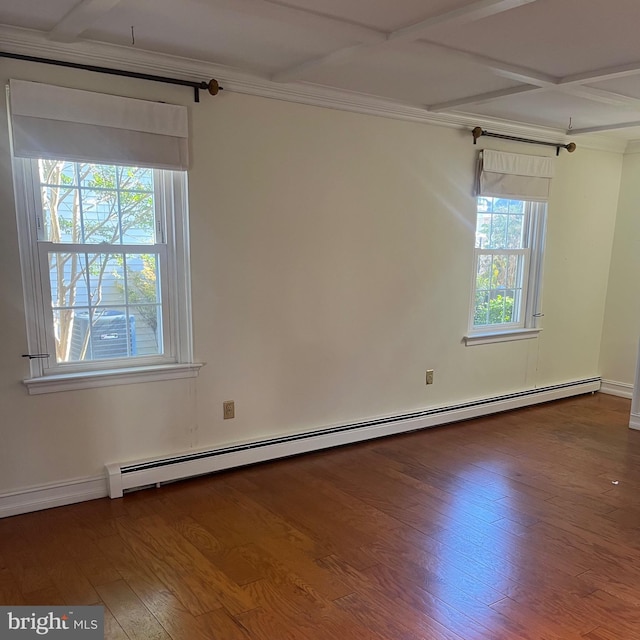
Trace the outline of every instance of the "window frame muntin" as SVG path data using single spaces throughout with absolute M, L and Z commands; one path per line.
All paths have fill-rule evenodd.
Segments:
M 160 267 L 158 274 L 160 281 L 160 293 L 162 312 L 162 329 L 163 353 L 158 355 L 138 356 L 80 361 L 58 362 L 55 356 L 55 342 L 53 313 L 44 312 L 46 351 L 51 356 L 43 362 L 43 375 L 54 375 L 66 372 L 73 373 L 88 371 L 158 364 L 168 364 L 176 361 L 167 345 L 172 345 L 172 330 L 165 318 L 167 306 L 170 306 L 166 269 L 167 245 L 133 245 L 69 244 L 42 242 L 38 244 L 38 265 L 45 309 L 53 311 L 49 281 L 49 273 L 47 267 L 49 253 L 102 253 L 117 254 L 142 253 L 142 246 L 149 253 L 158 255 Z

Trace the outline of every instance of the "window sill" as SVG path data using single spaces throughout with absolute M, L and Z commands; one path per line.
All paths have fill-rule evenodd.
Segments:
M 193 363 L 189 364 L 178 364 L 147 366 L 123 369 L 116 369 L 92 372 L 69 373 L 30 378 L 23 381 L 31 395 L 128 384 L 196 377 L 204 363 Z
M 514 329 L 501 331 L 479 332 L 470 334 L 464 337 L 466 346 L 471 346 L 520 340 L 532 339 L 537 338 L 543 328 L 527 328 L 523 329 Z

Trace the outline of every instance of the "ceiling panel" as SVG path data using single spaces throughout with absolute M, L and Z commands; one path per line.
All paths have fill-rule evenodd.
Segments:
M 384 31 L 392 31 L 399 28 L 460 7 L 468 4 L 471 0 L 431 0 L 427 3 L 423 0 L 395 0 L 391 2 L 387 0 L 289 0 L 279 3 L 306 9 L 319 13 L 336 17 Z
M 630 97 L 636 98 L 640 100 L 640 73 L 632 76 L 628 77 L 614 79 L 588 85 L 598 89 L 608 91 Z
M 608 105 L 568 95 L 539 91 L 539 92 L 520 94 L 499 99 L 483 105 L 463 107 L 459 109 L 467 113 L 479 114 L 498 118 L 556 128 L 563 130 L 568 128 L 570 117 L 574 129 L 635 121 L 640 121 L 640 111 L 619 107 L 613 109 Z
M 98 25 L 82 34 L 86 38 L 126 45 L 131 45 L 131 25 L 135 28 L 136 47 L 188 57 L 193 57 L 217 63 L 265 73 L 301 63 L 310 58 L 325 55 L 352 42 L 326 34 L 314 33 L 308 29 L 228 10 L 214 9 L 213 5 L 196 0 L 131 0 L 117 6 L 101 18 Z
M 48 0 L 44 2 L 40 0 L 0 0 L 0 24 L 8 24 L 21 27 L 45 30 L 49 30 L 58 22 L 77 4 L 78 0 Z
M 457 57 L 443 58 L 431 55 L 431 48 L 425 46 L 419 54 L 413 44 L 406 44 L 383 50 L 371 51 L 368 55 L 355 57 L 343 63 L 328 64 L 308 72 L 305 76 L 305 81 L 337 87 L 373 95 L 386 97 L 421 106 L 442 102 L 455 98 L 517 86 L 517 83 L 499 77 L 473 63 L 461 60 Z
M 528 67 L 559 77 L 591 70 L 640 60 L 640 39 L 637 34 L 640 21 L 640 2 L 636 0 L 538 0 L 530 4 L 469 24 L 444 26 L 424 36 L 428 40 Z

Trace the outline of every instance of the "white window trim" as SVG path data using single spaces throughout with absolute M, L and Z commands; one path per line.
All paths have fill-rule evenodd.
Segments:
M 540 325 L 541 319 L 544 315 L 541 310 L 542 300 L 542 277 L 546 231 L 546 203 L 529 201 L 526 206 L 531 209 L 528 213 L 527 220 L 528 278 L 527 282 L 523 283 L 522 303 L 525 307 L 521 310 L 522 320 L 518 323 L 483 325 L 474 330 L 473 325 L 475 302 L 475 288 L 477 261 L 477 252 L 482 250 L 474 249 L 474 267 L 472 275 L 469 324 L 468 332 L 463 338 L 465 346 L 472 346 L 537 338 L 542 330 Z
M 140 358 L 133 361 L 104 361 L 104 368 L 84 368 L 71 365 L 64 367 L 45 367 L 42 358 L 30 358 L 30 376 L 23 381 L 30 394 L 36 394 L 159 380 L 177 379 L 197 376 L 202 363 L 193 363 L 189 237 L 186 180 L 176 172 L 162 176 L 171 176 L 170 180 L 161 180 L 163 195 L 159 200 L 163 207 L 162 216 L 165 221 L 167 241 L 172 243 L 172 250 L 167 251 L 167 272 L 170 276 L 168 319 L 172 329 L 167 337 L 166 348 L 172 355 L 148 359 Z M 35 160 L 13 158 L 14 189 L 16 197 L 17 226 L 23 287 L 23 293 L 27 330 L 27 344 L 28 354 L 48 353 L 47 314 L 45 308 L 45 298 L 38 266 L 38 241 L 37 218 L 42 206 L 37 200 L 39 184 L 33 174 Z M 165 206 L 171 201 L 175 214 L 167 217 Z
M 55 374 L 32 378 L 28 378 L 23 381 L 30 395 L 118 385 L 197 377 L 199 370 L 203 365 L 202 363 L 194 363 L 190 364 L 180 364 L 134 367 L 77 373 Z
M 470 333 L 464 337 L 465 344 L 469 346 L 523 340 L 537 338 L 542 329 L 541 326 L 537 328 L 530 328 L 510 329 L 502 331 L 482 332 L 476 332 Z

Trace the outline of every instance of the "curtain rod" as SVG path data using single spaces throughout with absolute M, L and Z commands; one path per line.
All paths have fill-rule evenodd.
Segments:
M 556 154 L 558 156 L 561 148 L 566 149 L 570 154 L 576 150 L 576 144 L 572 142 L 567 144 L 561 144 L 557 143 L 540 141 L 531 139 L 495 133 L 490 133 L 478 126 L 473 129 L 472 133 L 474 140 L 474 145 L 476 144 L 479 137 L 484 136 L 532 144 L 548 146 L 552 146 L 556 148 Z
M 66 67 L 119 76 L 134 78 L 151 81 L 192 87 L 194 90 L 194 102 L 200 102 L 200 90 L 207 90 L 211 95 L 215 95 L 224 88 L 218 85 L 218 80 L 212 79 L 208 82 L 200 82 L 123 70 L 104 67 L 31 56 L 0 51 L 0 57 L 8 58 L 51 65 Z

